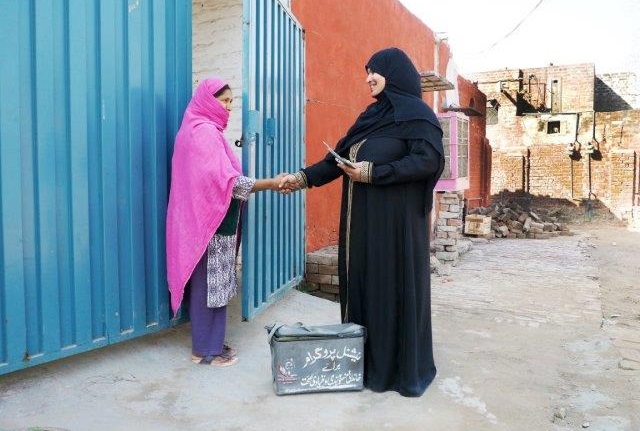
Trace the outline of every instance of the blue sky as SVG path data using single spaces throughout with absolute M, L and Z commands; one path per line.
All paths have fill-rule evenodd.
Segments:
M 464 75 L 473 72 L 510 68 L 542 67 L 552 64 L 595 63 L 597 73 L 603 73 L 632 71 L 640 76 L 640 0 L 445 0 L 398 0 L 435 32 L 444 32 L 452 49 L 454 60 L 459 72 Z

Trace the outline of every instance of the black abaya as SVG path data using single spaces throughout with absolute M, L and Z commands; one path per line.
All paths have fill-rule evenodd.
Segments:
M 360 172 L 365 182 L 354 182 L 345 174 L 343 184 L 339 246 L 339 269 L 342 321 L 361 324 L 367 328 L 368 336 L 365 346 L 365 385 L 373 391 L 395 390 L 406 396 L 421 396 L 436 374 L 432 349 L 430 297 L 429 242 L 429 214 L 431 210 L 433 189 L 444 167 L 442 132 L 436 114 L 423 102 L 419 73 L 407 55 L 396 47 L 375 52 L 366 66 L 368 73 L 381 75 L 385 80 L 383 91 L 375 96 L 376 100 L 363 111 L 336 146 L 337 153 L 354 161 L 363 162 Z M 300 176 L 301 186 L 321 186 L 344 174 L 329 153 L 323 160 L 303 170 Z
M 366 327 L 368 334 L 365 349 L 365 386 L 375 391 L 394 390 L 405 396 L 421 396 L 436 374 L 432 349 L 430 297 L 429 242 L 429 220 L 430 198 L 442 166 L 442 157 L 436 149 L 439 142 L 433 144 L 424 139 L 401 139 L 390 137 L 371 137 L 350 147 L 349 154 L 351 160 L 373 162 L 371 184 L 352 181 L 344 175 L 341 214 L 339 252 L 340 299 L 343 322 L 357 323 Z M 343 171 L 334 164 L 324 160 L 303 170 L 310 186 L 319 186 L 341 175 Z

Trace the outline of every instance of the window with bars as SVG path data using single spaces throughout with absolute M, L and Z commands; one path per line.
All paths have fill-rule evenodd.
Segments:
M 468 176 L 469 150 L 469 122 L 466 116 L 458 115 L 452 116 L 441 116 L 439 118 L 443 132 L 443 144 L 445 156 L 445 167 L 441 178 L 455 178 Z M 451 159 L 456 160 L 452 166 Z
M 459 117 L 457 120 L 457 153 L 458 177 L 468 177 L 469 152 L 469 124 L 468 120 Z
M 444 169 L 441 178 L 451 178 L 451 148 L 450 135 L 451 137 L 450 128 L 450 118 L 440 118 L 440 121 L 443 132 L 443 136 L 442 141 L 443 141 L 445 164 Z

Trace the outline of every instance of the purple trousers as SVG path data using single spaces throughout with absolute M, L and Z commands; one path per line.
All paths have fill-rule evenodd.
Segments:
M 207 295 L 208 291 L 207 282 L 207 252 L 205 251 L 204 255 L 196 266 L 190 279 L 189 305 L 188 309 L 191 323 L 192 349 L 193 354 L 199 356 L 220 355 L 222 351 L 224 343 L 226 328 L 226 316 L 227 306 L 212 308 L 207 307 Z

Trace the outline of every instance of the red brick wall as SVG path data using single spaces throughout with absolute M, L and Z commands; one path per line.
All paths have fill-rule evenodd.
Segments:
M 435 41 L 433 32 L 395 0 L 377 0 L 372 8 L 372 2 L 358 0 L 292 0 L 292 11 L 305 29 L 306 45 L 306 88 L 307 94 L 306 117 L 306 164 L 313 164 L 326 154 L 321 142 L 335 143 L 345 132 L 365 106 L 372 101 L 365 83 L 364 65 L 375 51 L 392 46 L 400 47 L 410 56 L 420 71 L 434 70 Z M 339 180 L 319 189 L 312 189 L 307 192 L 307 251 L 312 251 L 337 242 L 341 184 Z M 445 75 L 446 61 L 450 55 L 447 43 L 440 43 L 440 74 Z M 433 106 L 433 93 L 425 93 L 424 100 Z M 440 100 L 445 96 L 443 91 Z
M 491 195 L 492 183 L 491 185 L 493 166 L 493 151 L 491 147 L 490 142 L 487 138 L 484 138 L 484 153 L 483 155 L 485 159 L 484 164 L 485 168 L 483 173 L 484 177 L 484 189 L 489 196 Z M 484 204 L 485 205 L 489 204 L 491 199 L 487 197 Z
M 491 194 L 497 194 L 503 191 L 515 192 L 524 190 L 524 174 L 525 170 L 524 165 L 524 158 L 522 154 L 514 153 L 506 153 L 494 151 L 492 155 L 491 184 Z
M 583 197 L 588 197 L 583 193 L 584 175 L 584 160 L 575 161 L 565 153 L 565 146 L 561 145 L 546 145 L 544 146 L 532 146 L 530 150 L 530 156 L 528 160 L 530 165 L 529 176 L 529 191 L 537 195 L 569 199 L 579 199 Z M 527 159 L 525 157 L 525 167 L 527 163 Z
M 609 147 L 614 147 L 624 149 L 633 149 L 640 152 L 640 110 L 631 110 L 627 111 L 607 112 L 598 112 L 596 115 L 596 123 L 595 127 L 597 140 L 604 138 Z
M 637 154 L 632 150 L 614 150 L 611 155 L 610 186 L 610 206 L 614 208 L 617 214 L 628 217 L 634 202 L 634 193 L 638 191 L 633 187 L 635 176 L 637 169 Z
M 468 208 L 488 205 L 490 197 L 490 159 L 491 149 L 485 137 L 486 133 L 486 119 L 485 115 L 486 107 L 486 97 L 478 88 L 475 84 L 460 76 L 457 81 L 459 102 L 462 107 L 470 107 L 472 98 L 474 107 L 482 115 L 476 116 L 469 116 L 470 121 L 469 126 L 469 189 L 464 192 Z
M 640 151 L 640 111 L 594 112 L 596 73 L 592 64 L 577 65 L 517 70 L 506 70 L 477 74 L 472 77 L 478 81 L 478 88 L 484 91 L 488 100 L 495 99 L 499 102 L 498 125 L 487 125 L 487 135 L 493 147 L 492 192 L 523 190 L 538 195 L 556 198 L 580 200 L 589 198 L 601 200 L 615 214 L 622 217 L 628 212 L 638 188 L 637 181 L 638 162 L 633 152 L 627 153 L 623 150 Z M 535 79 L 546 85 L 554 78 L 561 82 L 561 108 L 560 112 L 534 113 L 525 113 L 513 103 L 536 87 Z M 581 146 L 577 160 L 572 160 L 566 153 L 567 145 L 578 142 Z M 589 142 L 594 142 L 600 150 L 599 157 L 590 157 L 584 149 Z M 560 125 L 560 133 L 547 133 L 549 121 L 557 121 Z M 599 92 L 597 101 L 603 105 L 605 93 Z
M 492 193 L 496 194 L 503 190 L 515 191 L 524 190 L 536 195 L 579 201 L 591 197 L 602 202 L 617 216 L 624 218 L 629 212 L 638 192 L 638 177 L 639 163 L 637 155 L 640 150 L 640 110 L 608 113 L 595 113 L 595 135 L 600 152 L 600 157 L 589 156 L 584 149 L 593 134 L 593 121 L 584 121 L 589 131 L 580 131 L 578 138 L 582 143 L 579 160 L 572 160 L 565 152 L 566 146 L 549 144 L 542 142 L 515 150 L 494 150 L 492 176 Z
M 472 79 L 478 83 L 478 88 L 486 95 L 487 100 L 496 99 L 500 105 L 498 112 L 499 124 L 487 126 L 487 137 L 494 149 L 503 148 L 518 147 L 522 145 L 521 138 L 528 134 L 520 117 L 516 116 L 517 108 L 514 102 L 518 100 L 518 95 L 528 93 L 531 87 L 532 97 L 537 100 L 544 100 L 548 106 L 550 102 L 548 85 L 550 81 L 556 79 L 560 81 L 560 88 L 561 112 L 568 113 L 594 111 L 594 94 L 595 70 L 593 64 L 579 64 L 566 66 L 556 66 L 545 68 L 516 69 L 479 73 L 472 75 Z M 559 136 L 552 136 L 548 138 L 550 144 L 563 142 L 552 142 Z M 567 135 L 572 135 L 573 131 L 568 124 Z M 560 117 L 551 119 L 564 120 Z M 530 74 L 535 77 L 529 79 Z M 530 141 L 528 145 L 534 144 Z

